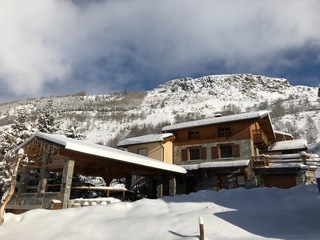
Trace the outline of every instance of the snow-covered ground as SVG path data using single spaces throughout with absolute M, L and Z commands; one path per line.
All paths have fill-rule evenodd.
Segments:
M 209 191 L 201 191 L 187 195 L 172 197 L 167 197 L 155 200 L 145 199 L 134 202 L 119 202 L 101 206 L 94 206 L 61 210 L 33 210 L 20 215 L 6 213 L 4 225 L 0 226 L 0 240 L 44 240 L 72 240 L 96 240 L 100 239 L 109 240 L 142 240 L 199 239 L 199 232 L 198 217 L 202 218 L 204 222 L 205 239 L 319 239 L 320 233 L 320 196 L 316 185 L 305 185 L 286 190 L 274 188 L 261 188 L 249 190 L 243 189 L 223 190 L 219 192 Z

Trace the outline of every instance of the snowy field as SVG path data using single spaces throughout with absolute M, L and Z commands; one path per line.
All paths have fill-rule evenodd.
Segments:
M 319 239 L 320 233 L 320 197 L 316 184 L 307 186 L 300 186 L 287 190 L 270 188 L 223 190 L 219 192 L 209 191 L 201 191 L 187 195 L 172 197 L 167 197 L 155 200 L 145 199 L 134 202 L 120 202 L 102 206 L 96 206 L 59 210 L 33 210 L 20 215 L 6 214 L 4 226 L 0 226 L 0 240 L 7 240 L 68 240 L 96 240 L 100 239 L 121 240 L 142 240 L 199 239 L 199 232 L 198 217 L 203 219 L 206 240 L 222 239 Z

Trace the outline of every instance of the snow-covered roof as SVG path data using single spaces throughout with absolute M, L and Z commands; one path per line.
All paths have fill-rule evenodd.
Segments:
M 166 132 L 167 131 L 182 129 L 196 127 L 211 125 L 225 123 L 239 121 L 254 119 L 260 119 L 269 115 L 269 111 L 257 111 L 259 112 L 245 113 L 232 115 L 219 117 L 205 119 L 187 122 L 180 123 L 167 126 L 163 127 L 162 131 Z
M 176 165 L 163 162 L 156 160 L 140 155 L 128 152 L 113 148 L 91 143 L 79 140 L 71 139 L 61 135 L 48 134 L 42 133 L 37 133 L 36 137 L 55 143 L 64 147 L 64 149 L 78 152 L 96 156 L 108 159 L 112 159 L 120 162 L 138 165 L 146 167 L 155 168 L 155 169 L 184 174 L 187 171 L 181 167 Z
M 269 147 L 268 150 L 269 151 L 275 151 L 290 150 L 294 150 L 307 149 L 307 144 L 306 140 L 302 139 L 295 139 L 297 140 L 292 140 L 282 141 L 276 142 Z
M 263 167 L 266 168 L 270 168 L 268 169 L 273 168 L 294 168 L 309 169 L 309 166 L 305 165 L 301 163 L 279 163 L 277 164 L 270 164 L 269 166 Z
M 198 164 L 180 165 L 181 166 L 185 168 L 187 170 L 195 170 L 203 168 L 215 168 L 234 167 L 245 167 L 249 165 L 250 160 L 228 160 L 230 161 L 225 161 L 207 162 Z
M 293 135 L 288 133 L 276 130 L 274 130 L 274 133 L 278 135 L 282 135 L 291 137 L 292 139 L 293 137 Z
M 171 133 L 163 133 L 159 134 L 152 134 L 135 137 L 131 138 L 125 139 L 119 142 L 117 146 L 119 147 L 124 146 L 140 144 L 147 143 L 158 142 L 162 142 L 166 139 L 165 138 L 171 137 L 174 135 Z

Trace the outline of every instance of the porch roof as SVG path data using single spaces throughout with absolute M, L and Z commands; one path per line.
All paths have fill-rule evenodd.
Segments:
M 143 156 L 113 148 L 87 142 L 79 140 L 71 139 L 61 135 L 48 134 L 42 133 L 37 133 L 33 138 L 27 141 L 27 144 L 31 144 L 33 140 L 39 140 L 49 145 L 54 145 L 59 149 L 55 156 L 51 157 L 52 161 L 58 161 L 67 157 L 70 159 L 75 160 L 75 172 L 85 172 L 91 169 L 94 172 L 114 171 L 115 172 L 128 173 L 145 175 L 150 174 L 185 174 L 186 170 L 179 166 L 166 163 Z M 43 149 L 40 155 L 38 151 L 38 161 L 44 153 Z M 49 166 L 54 166 L 54 163 L 49 163 Z

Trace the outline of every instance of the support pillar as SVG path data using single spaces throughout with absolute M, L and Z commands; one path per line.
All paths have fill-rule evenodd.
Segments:
M 132 175 L 128 175 L 126 178 L 126 186 L 125 184 L 126 189 L 131 189 L 132 181 Z
M 68 201 L 70 198 L 71 191 L 72 179 L 73 175 L 74 167 L 75 162 L 72 160 L 68 160 L 68 159 L 64 161 L 64 165 L 62 178 L 61 187 L 61 196 L 62 208 L 67 208 Z
M 171 177 L 169 180 L 169 196 L 175 196 L 176 194 L 176 179 L 175 177 Z
M 21 173 L 19 181 L 17 185 L 18 189 L 18 193 L 20 194 L 21 193 L 26 193 L 27 191 L 27 182 L 28 184 L 30 170 L 28 166 L 23 166 L 21 170 Z
M 156 198 L 162 198 L 163 196 L 163 183 L 162 178 L 158 178 L 160 179 L 157 179 L 157 185 L 156 192 L 157 190 L 156 194 Z
M 46 151 L 42 159 L 42 164 L 40 172 L 40 177 L 37 189 L 37 193 L 40 194 L 44 194 L 46 190 L 47 181 L 50 176 L 50 172 L 47 166 L 47 163 L 48 165 L 51 149 L 50 145 L 49 147 L 46 147 Z

